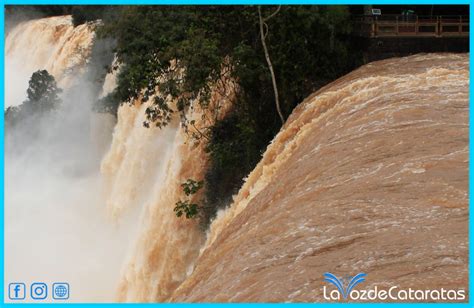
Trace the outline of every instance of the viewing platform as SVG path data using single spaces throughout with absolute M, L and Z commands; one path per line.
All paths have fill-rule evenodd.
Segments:
M 403 37 L 433 37 L 437 38 L 446 37 L 469 37 L 469 16 L 429 16 L 407 15 L 364 15 L 355 17 L 355 33 L 365 37 L 374 38 Z

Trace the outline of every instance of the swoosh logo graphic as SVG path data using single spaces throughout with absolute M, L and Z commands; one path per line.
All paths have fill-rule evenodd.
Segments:
M 325 272 L 327 273 L 324 273 L 324 281 L 325 281 L 335 286 L 339 291 L 342 295 L 345 300 L 348 296 L 355 286 L 365 281 L 365 277 L 368 275 L 364 273 L 359 273 L 351 278 L 346 288 L 344 288 L 344 283 L 338 278 L 333 274 L 329 272 Z

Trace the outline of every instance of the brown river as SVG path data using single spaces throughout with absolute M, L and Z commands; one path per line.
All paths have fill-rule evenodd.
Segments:
M 401 289 L 464 289 L 468 288 L 468 149 L 469 68 L 468 54 L 428 54 L 388 60 L 368 64 L 323 88 L 300 104 L 265 153 L 263 159 L 251 174 L 235 199 L 235 203 L 214 222 L 205 248 L 197 261 L 195 270 L 174 293 L 172 301 L 203 302 L 324 302 L 323 287 L 335 289 L 323 281 L 323 274 L 328 271 L 339 277 L 350 276 L 363 272 L 367 274 L 366 281 L 357 286 L 359 290 L 397 286 Z
M 410 57 L 386 60 L 365 65 L 313 94 L 298 106 L 265 152 L 261 161 L 249 175 L 233 202 L 218 213 L 207 234 L 200 229 L 196 220 L 177 219 L 173 209 L 183 195 L 181 184 L 188 178 L 203 179 L 208 167 L 208 157 L 203 144 L 194 145 L 176 119 L 164 129 L 143 128 L 146 104 L 125 104 L 119 108 L 117 122 L 89 112 L 90 103 L 71 94 L 66 101 L 78 101 L 81 108 L 79 126 L 56 135 L 66 137 L 61 154 L 76 144 L 74 132 L 90 128 L 92 141 L 83 143 L 93 153 L 101 153 L 100 158 L 84 155 L 81 159 L 98 167 L 84 176 L 67 173 L 71 162 L 67 155 L 58 161 L 50 159 L 56 148 L 46 146 L 20 157 L 6 151 L 5 222 L 5 281 L 67 281 L 73 286 L 70 301 L 177 302 L 325 302 L 335 287 L 322 279 L 327 271 L 343 279 L 361 273 L 367 274 L 364 281 L 354 288 L 360 292 L 377 289 L 462 290 L 467 300 L 468 274 L 469 54 L 421 54 Z M 50 71 L 64 90 L 79 85 L 90 56 L 94 34 L 90 25 L 73 27 L 70 15 L 21 22 L 6 36 L 6 107 L 23 102 L 31 73 L 39 68 Z M 222 108 L 221 119 L 231 106 L 237 86 L 229 79 L 213 90 L 209 104 Z M 186 115 L 200 127 L 211 125 L 202 110 L 193 109 Z M 108 94 L 115 86 L 115 74 L 109 74 L 102 90 Z M 31 261 L 31 251 L 43 251 Z M 62 131 L 51 123 L 50 132 Z M 445 301 L 441 299 L 425 299 L 420 301 Z M 447 301 L 464 301 L 460 298 Z

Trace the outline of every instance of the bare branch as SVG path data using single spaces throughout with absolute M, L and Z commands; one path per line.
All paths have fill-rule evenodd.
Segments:
M 265 40 L 268 34 L 268 30 L 269 31 L 267 23 L 264 22 L 264 29 L 265 27 L 264 31 L 265 30 L 264 34 L 264 38 Z
M 261 7 L 259 5 L 258 7 L 259 20 L 260 28 L 260 32 L 261 40 L 269 70 L 271 75 L 275 98 L 275 103 L 277 111 L 283 125 L 285 120 L 281 111 L 280 106 L 278 90 L 276 82 L 276 79 L 272 64 L 267 47 L 265 40 L 264 25 L 264 21 L 262 17 L 261 11 Z M 269 16 L 272 17 L 279 11 L 280 7 L 279 7 L 276 12 Z
M 279 5 L 275 11 L 275 12 L 272 13 L 272 14 L 265 18 L 263 18 L 264 23 L 265 22 L 267 21 L 276 15 L 280 11 L 281 7 L 281 5 Z

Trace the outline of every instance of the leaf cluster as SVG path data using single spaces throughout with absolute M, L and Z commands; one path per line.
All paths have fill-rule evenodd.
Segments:
M 164 127 L 177 111 L 184 125 L 189 125 L 185 116 L 187 109 L 198 104 L 204 109 L 208 108 L 211 86 L 220 79 L 223 71 L 229 71 L 239 87 L 233 110 L 226 117 L 196 137 L 205 137 L 208 142 L 207 149 L 211 161 L 209 170 L 205 177 L 207 187 L 204 200 L 206 211 L 206 224 L 213 216 L 218 208 L 226 204 L 241 185 L 244 177 L 254 168 L 266 147 L 281 127 L 281 122 L 275 109 L 273 87 L 260 38 L 257 6 L 122 6 L 111 19 L 105 18 L 98 32 L 100 37 L 113 38 L 117 44 L 115 50 L 120 67 L 117 88 L 109 102 L 122 103 L 131 102 L 138 98 L 143 102 L 151 102 L 146 111 L 145 127 Z M 356 43 L 351 35 L 352 25 L 348 8 L 344 6 L 313 5 L 309 6 L 282 6 L 278 13 L 266 22 L 266 42 L 275 72 L 283 116 L 287 118 L 295 106 L 310 94 L 326 84 L 362 64 L 362 56 Z M 275 6 L 262 6 L 262 16 L 267 17 L 275 11 Z
M 199 213 L 200 206 L 198 204 L 194 203 L 189 199 L 183 201 L 179 200 L 176 204 L 174 211 L 177 217 L 181 217 L 184 213 L 186 218 L 196 218 Z M 203 181 L 196 181 L 192 179 L 187 179 L 187 181 L 181 184 L 183 191 L 187 197 L 189 197 L 195 194 L 203 187 L 204 183 Z
M 17 106 L 10 106 L 4 111 L 5 122 L 8 127 L 13 127 L 33 117 L 39 117 L 49 113 L 58 108 L 61 103 L 59 95 L 62 91 L 57 85 L 54 77 L 45 70 L 39 70 L 33 73 L 29 81 L 29 86 L 27 90 L 27 99 L 21 104 Z

